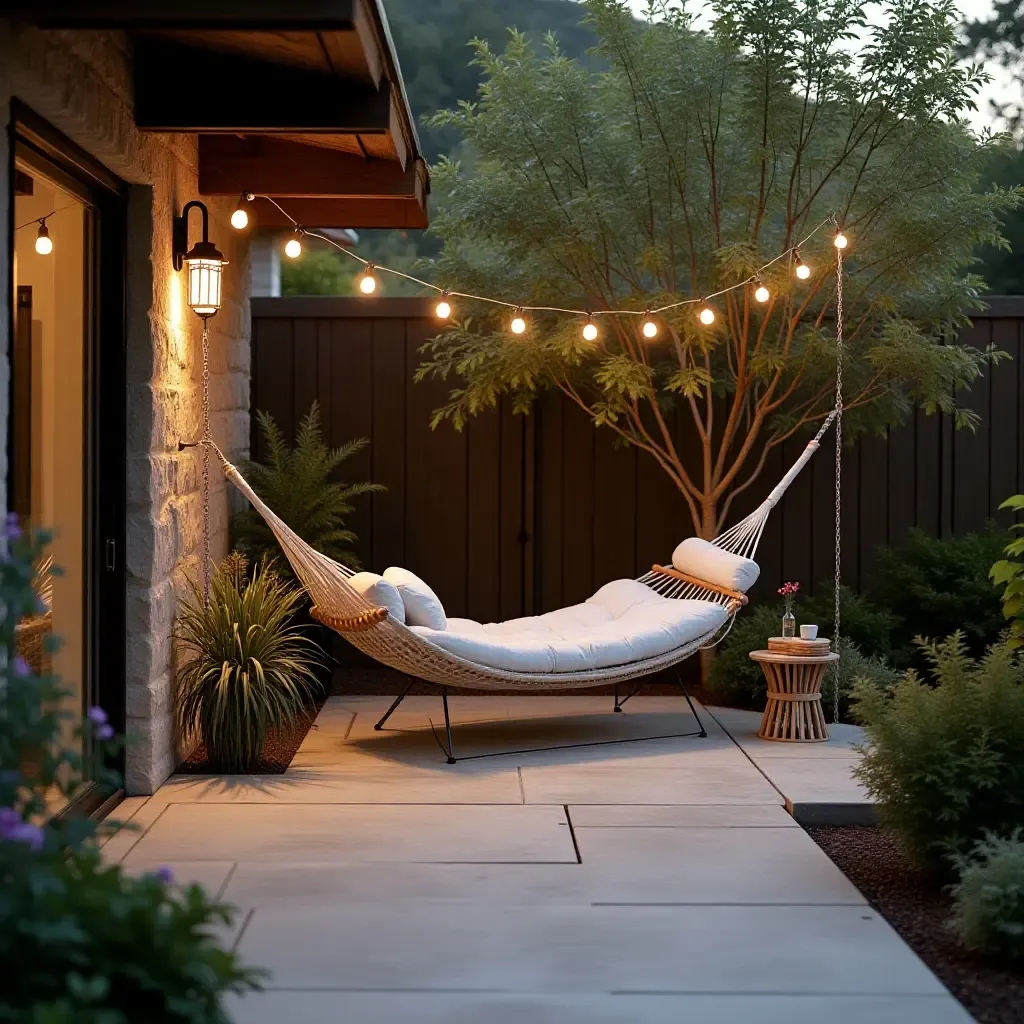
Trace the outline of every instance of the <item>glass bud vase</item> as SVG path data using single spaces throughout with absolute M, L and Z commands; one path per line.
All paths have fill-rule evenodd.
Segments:
M 791 610 L 787 610 L 782 619 L 782 637 L 787 638 L 795 637 L 796 633 L 796 620 L 795 616 Z

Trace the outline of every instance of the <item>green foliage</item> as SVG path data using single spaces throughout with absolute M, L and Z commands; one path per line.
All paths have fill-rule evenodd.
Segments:
M 317 685 L 315 670 L 321 659 L 318 648 L 292 620 L 303 599 L 302 591 L 285 582 L 264 560 L 249 579 L 245 557 L 233 554 L 212 573 L 209 603 L 191 580 L 192 601 L 180 613 L 176 637 L 191 658 L 179 670 L 178 724 L 186 734 L 196 730 L 206 745 L 210 761 L 226 772 L 246 772 L 258 759 L 269 731 L 293 725 L 298 712 L 311 702 Z
M 299 425 L 294 447 L 289 447 L 273 417 L 263 411 L 256 413 L 267 454 L 267 463 L 249 462 L 245 468 L 245 475 L 260 498 L 305 541 L 317 550 L 350 566 L 358 564 L 349 546 L 357 540 L 355 534 L 343 525 L 353 510 L 352 500 L 360 495 L 386 490 L 383 486 L 366 482 L 347 485 L 330 478 L 339 466 L 368 445 L 367 439 L 355 439 L 333 450 L 323 442 L 318 405 L 315 401 Z M 255 510 L 248 506 L 233 518 L 232 529 L 235 545 L 255 562 L 267 555 L 274 557 L 280 554 L 280 549 L 272 532 Z M 290 569 L 285 559 L 279 559 L 279 572 L 290 576 Z
M 117 776 L 105 768 L 119 748 L 105 714 L 97 708 L 74 731 L 78 751 L 62 747 L 61 737 L 77 717 L 66 708 L 73 696 L 52 677 L 31 675 L 15 655 L 15 623 L 39 610 L 33 586 L 34 567 L 41 562 L 45 536 L 23 537 L 8 523 L 9 551 L 0 558 L 0 687 L 0 956 L 5 980 L 0 988 L 0 1020 L 31 1024 L 229 1024 L 221 1004 L 224 994 L 258 988 L 259 973 L 243 967 L 235 954 L 222 949 L 211 932 L 218 922 L 231 922 L 232 908 L 209 901 L 200 886 L 178 891 L 165 871 L 137 878 L 128 877 L 119 865 L 104 865 L 93 839 L 117 826 L 74 817 L 49 818 L 54 795 L 71 796 L 84 777 L 110 790 L 120 784 Z
M 281 294 L 285 296 L 304 295 L 346 295 L 354 293 L 353 281 L 358 263 L 333 250 L 315 248 L 309 245 L 297 259 L 281 260 Z
M 453 107 L 476 96 L 481 80 L 480 68 L 466 60 L 472 40 L 484 40 L 499 47 L 507 35 L 507 26 L 515 26 L 532 39 L 541 40 L 545 34 L 555 31 L 565 52 L 592 65 L 598 61 L 586 53 L 596 42 L 589 25 L 581 24 L 581 8 L 571 0 L 433 0 L 428 5 L 421 0 L 387 0 L 387 13 L 400 61 L 409 101 L 417 120 L 442 108 Z M 432 161 L 456 148 L 460 140 L 457 133 L 426 122 L 419 129 L 424 154 Z
M 718 647 L 707 683 L 708 690 L 727 704 L 761 709 L 764 705 L 766 686 L 761 667 L 749 658 L 749 651 L 767 648 L 768 637 L 780 635 L 784 603 L 757 604 L 740 612 L 731 631 Z M 880 648 L 869 645 L 885 622 L 885 616 L 845 587 L 842 592 L 844 624 L 849 619 L 839 646 L 841 657 L 839 664 L 840 716 L 845 719 L 850 695 L 857 679 L 865 679 L 883 690 L 894 684 L 897 675 L 877 653 L 863 654 L 862 649 L 876 653 Z M 831 598 L 826 595 L 807 602 L 798 602 L 795 611 L 799 622 L 818 622 L 824 632 L 832 617 Z M 832 678 L 831 673 L 825 684 L 825 700 L 830 707 Z
M 964 946 L 971 951 L 1005 958 L 1024 959 L 1024 841 L 1018 828 L 1010 838 L 989 836 L 979 842 L 967 857 L 958 858 L 959 881 L 952 889 L 954 904 L 952 926 Z
M 638 28 L 625 3 L 589 0 L 583 5 L 605 66 L 595 70 L 562 53 L 551 39 L 540 57 L 523 34 L 513 32 L 503 54 L 477 43 L 475 65 L 483 77 L 478 100 L 438 114 L 430 124 L 459 132 L 474 160 L 470 170 L 444 158 L 433 170 L 433 231 L 444 243 L 433 274 L 445 287 L 533 305 L 643 309 L 700 297 L 745 280 L 755 268 L 792 247 L 835 212 L 852 240 L 846 259 L 846 406 L 849 431 L 879 430 L 903 420 L 914 404 L 951 415 L 968 427 L 977 417 L 956 405 L 955 393 L 982 372 L 987 353 L 948 341 L 974 308 L 981 283 L 969 270 L 978 244 L 1001 245 L 1000 217 L 1021 202 L 1016 190 L 975 191 L 983 159 L 998 143 L 976 139 L 963 121 L 983 76 L 953 59 L 958 16 L 948 0 L 893 3 L 867 21 L 862 5 L 850 0 L 711 0 L 711 30 L 701 29 L 675 5 L 655 3 L 653 21 Z M 525 411 L 544 388 L 559 388 L 607 429 L 652 455 L 686 498 L 697 534 L 709 538 L 721 527 L 733 494 L 758 478 L 761 454 L 827 415 L 835 367 L 833 246 L 827 228 L 801 247 L 816 272 L 806 284 L 795 280 L 789 260 L 781 260 L 764 276 L 774 298 L 760 307 L 744 289 L 716 302 L 720 314 L 711 328 L 701 328 L 690 305 L 664 313 L 655 344 L 639 336 L 640 317 L 602 318 L 599 341 L 584 344 L 574 318 L 534 313 L 526 335 L 511 341 L 505 311 L 473 307 L 428 346 L 419 376 L 436 375 L 456 384 L 439 416 L 458 426 L 505 395 Z M 672 433 L 676 408 L 708 444 L 680 446 Z
M 2 842 L 0 850 L 0 948 L 6 979 L 0 993 L 0 1019 L 28 1024 L 132 1024 L 138 1020 L 158 1024 L 229 1024 L 230 1019 L 220 1004 L 224 993 L 254 989 L 259 974 L 241 967 L 235 954 L 221 948 L 211 933 L 214 924 L 231 922 L 232 912 L 225 906 L 210 902 L 201 887 L 194 885 L 179 893 L 159 874 L 128 877 L 119 865 L 104 865 L 97 849 L 79 848 L 67 856 L 57 847 L 36 853 L 23 843 Z
M 980 660 L 971 657 L 961 632 L 940 642 L 923 644 L 933 677 L 927 681 L 911 668 L 889 692 L 866 684 L 855 687 L 854 714 L 863 724 L 868 738 L 862 762 L 855 772 L 875 800 L 881 823 L 898 834 L 908 853 L 921 864 L 942 872 L 949 871 L 951 857 L 964 854 L 988 832 L 1007 835 L 1024 820 L 1024 665 L 1004 643 L 995 643 Z
M 994 583 L 1003 587 L 1002 602 L 1003 615 L 1010 623 L 1009 645 L 1013 648 L 1024 647 L 1024 535 L 1011 540 L 1002 552 L 1009 557 L 998 561 L 990 569 L 990 577 Z M 1024 495 L 1016 495 L 1006 500 L 1000 507 L 1018 512 L 1024 511 Z M 1018 523 L 1011 525 L 1012 531 L 1024 531 L 1024 524 Z
M 911 666 L 923 669 L 927 662 L 914 642 L 915 637 L 940 638 L 961 630 L 969 650 L 976 656 L 997 639 L 1005 626 L 1000 610 L 998 594 L 987 578 L 993 562 L 999 555 L 1005 538 L 996 528 L 989 527 L 980 532 L 938 539 L 928 536 L 919 530 L 912 530 L 899 546 L 881 551 L 865 594 L 872 603 L 889 611 L 894 619 L 889 653 L 894 664 L 901 669 Z

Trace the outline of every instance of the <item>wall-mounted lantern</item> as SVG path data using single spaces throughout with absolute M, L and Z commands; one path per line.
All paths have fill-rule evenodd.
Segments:
M 191 201 L 183 207 L 182 215 L 174 217 L 172 238 L 173 264 L 176 271 L 186 265 L 188 274 L 187 302 L 194 312 L 205 320 L 216 313 L 221 305 L 223 268 L 228 262 L 208 237 L 208 210 L 203 202 Z M 192 208 L 200 209 L 202 220 L 202 240 L 188 248 L 188 215 Z

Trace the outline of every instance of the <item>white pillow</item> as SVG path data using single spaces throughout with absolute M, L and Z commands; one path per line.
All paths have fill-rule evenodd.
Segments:
M 409 570 L 399 567 L 393 566 L 386 569 L 383 578 L 397 589 L 404 604 L 405 620 L 410 626 L 422 626 L 441 631 L 446 630 L 448 625 L 445 611 L 441 602 L 433 590 L 421 579 Z
M 760 568 L 753 560 L 726 551 L 703 539 L 690 537 L 680 543 L 673 553 L 672 562 L 677 570 L 719 586 L 745 593 L 758 579 Z
M 363 571 L 355 574 L 347 580 L 350 585 L 374 605 L 387 608 L 389 615 L 403 625 L 406 621 L 405 607 L 401 596 L 397 588 L 381 576 L 375 573 Z

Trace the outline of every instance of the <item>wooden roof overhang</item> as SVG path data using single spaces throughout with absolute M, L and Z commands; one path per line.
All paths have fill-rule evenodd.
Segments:
M 125 30 L 134 40 L 134 98 L 136 126 L 145 131 L 199 134 L 199 191 L 206 195 L 252 193 L 273 196 L 304 227 L 425 228 L 429 181 L 381 0 L 173 0 L 165 5 L 134 0 L 37 0 L 15 5 L 14 15 L 44 27 Z M 260 226 L 290 226 L 290 222 L 270 203 L 260 200 L 253 213 Z

